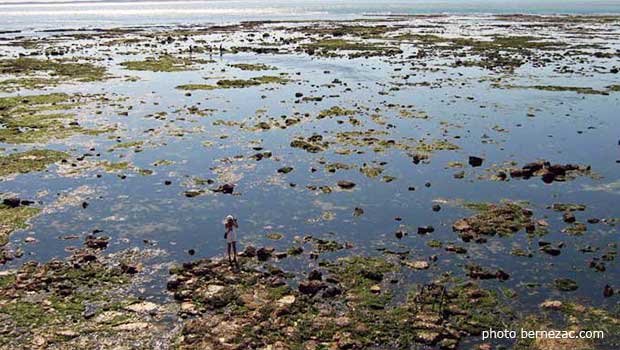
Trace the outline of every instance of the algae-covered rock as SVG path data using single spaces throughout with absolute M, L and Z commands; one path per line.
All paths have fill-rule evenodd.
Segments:
M 68 157 L 68 153 L 50 150 L 32 150 L 19 153 L 15 153 L 5 156 L 0 156 L 0 177 L 7 176 L 7 175 L 43 171 L 50 165 Z

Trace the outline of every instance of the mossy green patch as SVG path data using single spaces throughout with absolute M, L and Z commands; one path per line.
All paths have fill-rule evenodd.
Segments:
M 182 85 L 176 86 L 176 89 L 188 91 L 199 90 L 213 90 L 218 88 L 217 86 L 205 84 L 184 84 Z
M 275 240 L 279 240 L 283 238 L 283 234 L 278 232 L 271 232 L 266 235 L 268 239 Z
M 42 95 L 0 97 L 0 142 L 13 144 L 34 143 L 65 138 L 76 134 L 97 135 L 108 130 L 85 129 L 73 120 L 75 116 L 68 112 L 84 104 L 84 97 L 61 93 L 53 93 Z
M 126 142 L 118 143 L 108 149 L 109 151 L 113 151 L 119 149 L 137 149 L 135 150 L 141 149 L 144 144 L 144 141 L 130 141 Z
M 156 58 L 154 57 L 145 58 L 147 59 L 140 61 L 130 61 L 122 62 L 120 65 L 129 70 L 160 72 L 172 72 L 192 70 L 197 69 L 193 61 L 186 58 L 180 58 L 168 55 L 164 55 Z
M 424 140 L 420 140 L 415 147 L 415 151 L 426 153 L 432 153 L 437 151 L 454 150 L 459 150 L 460 147 L 452 143 L 445 140 L 434 140 L 429 142 Z
M 57 77 L 65 82 L 67 79 L 82 82 L 98 81 L 106 78 L 106 70 L 104 67 L 96 66 L 90 63 L 85 63 L 62 61 L 24 57 L 14 59 L 6 59 L 0 60 L 0 74 L 18 74 L 31 75 L 41 73 L 46 73 L 53 77 Z M 25 80 L 24 83 L 31 84 L 37 81 Z M 56 82 L 61 80 L 48 80 L 48 83 Z
M 218 80 L 215 85 L 203 84 L 186 84 L 177 86 L 176 89 L 188 91 L 197 90 L 207 90 L 224 89 L 245 88 L 267 84 L 285 84 L 291 80 L 281 76 L 260 76 L 248 79 L 226 79 Z
M 601 95 L 607 95 L 610 93 L 605 90 L 598 90 L 591 87 L 565 86 L 549 85 L 493 85 L 498 88 L 509 89 L 531 89 L 544 91 L 555 92 L 573 92 L 578 94 Z
M 364 56 L 387 55 L 401 52 L 399 48 L 377 43 L 371 43 L 341 39 L 320 39 L 320 40 L 307 44 L 302 45 L 302 48 L 309 53 L 329 56 L 339 51 L 352 51 L 357 53 L 350 55 L 351 57 Z
M 318 114 L 317 118 L 320 119 L 328 117 L 341 116 L 351 116 L 356 114 L 357 113 L 353 110 L 347 109 L 337 106 L 333 106 L 328 109 L 323 110 Z
M 228 66 L 232 67 L 237 68 L 241 70 L 248 71 L 256 71 L 271 70 L 275 70 L 278 68 L 264 64 L 259 64 L 239 63 L 237 64 L 231 64 Z
M 464 241 L 477 240 L 482 240 L 482 236 L 489 235 L 509 236 L 525 228 L 529 232 L 534 233 L 536 228 L 531 218 L 532 212 L 521 205 L 513 202 L 504 202 L 499 204 L 489 203 L 465 203 L 464 206 L 469 209 L 477 211 L 476 215 L 458 220 L 453 225 L 453 229 Z
M 15 153 L 5 156 L 0 156 L 0 177 L 18 173 L 25 173 L 41 171 L 47 168 L 48 165 L 59 161 L 68 157 L 68 153 L 50 150 L 33 150 L 19 153 Z
M 40 209 L 22 206 L 14 208 L 0 204 L 0 247 L 8 244 L 9 234 L 16 230 L 28 228 L 27 221 L 40 213 Z

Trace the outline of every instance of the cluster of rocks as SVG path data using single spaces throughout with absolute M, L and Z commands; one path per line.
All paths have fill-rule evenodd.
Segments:
M 459 236 L 463 241 L 468 242 L 473 241 L 479 243 L 483 243 L 487 241 L 486 236 L 491 236 L 496 235 L 505 236 L 510 235 L 524 229 L 529 233 L 534 233 L 537 229 L 537 225 L 532 219 L 533 212 L 532 211 L 517 204 L 508 203 L 494 204 L 469 205 L 469 207 L 478 211 L 479 213 L 473 216 L 457 220 L 452 226 L 453 231 L 457 232 Z
M 0 344 L 9 344 L 19 349 L 46 349 L 51 348 L 63 350 L 90 348 L 120 348 L 129 343 L 141 348 L 154 348 L 159 339 L 157 334 L 164 332 L 159 322 L 153 321 L 160 316 L 158 303 L 137 300 L 130 292 L 135 277 L 122 266 L 131 264 L 125 261 L 129 257 L 121 254 L 115 256 L 102 254 L 101 249 L 76 249 L 67 259 L 53 259 L 47 263 L 27 262 L 17 269 L 4 271 L 0 275 Z
M 522 168 L 510 169 L 509 172 L 511 178 L 529 179 L 533 177 L 540 177 L 544 183 L 551 183 L 555 181 L 566 181 L 566 180 L 577 176 L 588 175 L 591 173 L 591 166 L 582 166 L 574 164 L 552 164 L 547 161 L 542 160 L 535 162 L 526 164 Z M 506 172 L 502 171 L 497 174 L 498 178 L 503 179 L 507 178 Z
M 184 322 L 179 341 L 179 349 L 211 349 L 224 348 L 235 349 L 258 348 L 286 349 L 305 348 L 364 349 L 386 344 L 395 349 L 407 349 L 413 346 L 435 346 L 442 349 L 455 349 L 463 337 L 479 334 L 484 329 L 499 321 L 494 309 L 498 303 L 492 294 L 473 283 L 460 284 L 449 290 L 443 285 L 411 291 L 406 301 L 394 303 L 393 298 L 399 287 L 398 265 L 383 258 L 352 256 L 335 260 L 322 260 L 319 266 L 300 278 L 266 262 L 259 252 L 270 252 L 268 248 L 252 248 L 241 255 L 238 267 L 232 266 L 223 259 L 203 259 L 186 263 L 171 269 L 167 288 L 180 305 L 179 314 L 189 320 Z

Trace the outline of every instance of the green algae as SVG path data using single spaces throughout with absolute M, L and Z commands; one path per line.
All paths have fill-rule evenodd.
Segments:
M 384 169 L 380 167 L 363 166 L 359 169 L 361 173 L 365 175 L 370 178 L 373 178 L 378 176 L 381 175 Z
M 205 84 L 184 84 L 176 87 L 176 89 L 188 91 L 201 90 L 214 90 L 218 88 L 217 86 Z
M 226 79 L 218 80 L 215 85 L 203 84 L 185 84 L 177 86 L 176 89 L 188 91 L 199 90 L 231 89 L 238 88 L 245 88 L 257 86 L 265 84 L 285 84 L 289 82 L 289 79 L 279 76 L 260 76 L 248 79 Z
M 531 219 L 532 213 L 520 204 L 512 202 L 504 202 L 499 204 L 489 203 L 466 203 L 462 205 L 470 210 L 474 210 L 479 213 L 470 217 L 457 220 L 453 225 L 453 231 L 457 232 L 464 241 L 485 239 L 480 236 L 491 236 L 495 235 L 504 236 L 510 236 L 519 231 L 525 229 L 531 233 L 536 233 L 536 227 Z
M 426 153 L 432 153 L 437 151 L 458 150 L 460 149 L 460 147 L 452 143 L 445 140 L 434 140 L 430 142 L 425 140 L 421 140 L 416 144 L 415 149 L 416 151 Z
M 68 153 L 50 150 L 32 150 L 19 153 L 15 153 L 4 156 L 0 156 L 0 177 L 20 173 L 38 172 L 46 169 L 48 165 L 52 164 L 68 157 Z
M 0 204 L 0 248 L 8 243 L 9 235 L 16 230 L 25 229 L 28 227 L 28 221 L 32 218 L 40 213 L 40 209 L 22 206 L 13 208 Z
M 229 64 L 230 67 L 237 68 L 244 71 L 255 71 L 272 70 L 276 70 L 277 68 L 273 66 L 271 66 L 264 64 L 259 63 L 257 64 L 243 63 L 239 63 L 237 64 Z
M 281 240 L 283 238 L 283 234 L 278 232 L 271 232 L 266 235 L 267 238 L 271 240 Z
M 334 106 L 327 109 L 320 111 L 317 117 L 318 119 L 322 119 L 327 117 L 344 116 L 351 116 L 356 114 L 356 111 L 347 109 L 338 106 Z
M 115 162 L 105 161 L 100 163 L 100 165 L 105 171 L 110 172 L 117 172 L 129 170 L 131 168 L 131 164 L 127 162 Z
M 118 143 L 108 149 L 108 151 L 112 151 L 120 149 L 133 149 L 137 150 L 141 149 L 144 144 L 144 141 L 130 141 L 126 142 Z
M 104 129 L 87 129 L 82 127 L 74 121 L 75 115 L 63 112 L 81 106 L 84 102 L 82 96 L 70 95 L 62 93 L 53 93 L 42 95 L 14 96 L 0 98 L 0 142 L 13 144 L 32 143 L 66 138 L 76 134 L 96 135 L 109 131 Z
M 369 43 L 353 41 L 342 39 L 322 39 L 311 43 L 302 45 L 302 48 L 306 51 L 312 54 L 329 55 L 339 51 L 353 51 L 359 53 L 351 55 L 352 57 L 361 56 L 388 55 L 401 52 L 399 48 L 376 43 Z
M 395 271 L 396 265 L 384 259 L 378 258 L 359 256 L 349 256 L 351 257 L 342 258 L 333 263 L 322 261 L 321 266 L 339 278 L 344 287 L 354 297 L 349 300 L 363 307 L 374 309 L 380 309 L 385 308 L 392 298 L 392 294 L 388 292 L 378 293 L 372 291 L 371 287 L 383 281 L 385 274 Z
M 63 61 L 36 59 L 38 58 L 21 57 L 16 59 L 6 59 L 0 60 L 0 74 L 19 74 L 30 75 L 42 73 L 46 73 L 53 77 L 57 77 L 63 81 L 67 79 L 82 82 L 90 82 L 102 80 L 106 78 L 106 71 L 105 67 L 96 66 L 90 63 L 83 63 Z M 33 83 L 40 84 L 42 81 L 32 80 L 24 80 L 25 85 L 19 84 L 19 87 L 28 87 Z M 46 83 L 60 82 L 60 80 L 48 80 Z
M 184 58 L 180 58 L 168 55 L 164 55 L 156 58 L 150 57 L 140 61 L 127 61 L 120 63 L 124 68 L 130 70 L 160 72 L 174 72 L 192 70 L 198 69 L 194 66 L 194 61 Z
M 547 85 L 494 85 L 498 88 L 509 89 L 531 89 L 543 91 L 554 92 L 574 92 L 578 94 L 599 95 L 608 95 L 610 91 L 602 90 L 598 90 L 591 87 L 565 86 Z
M 23 89 L 36 90 L 41 89 L 52 86 L 56 85 L 61 81 L 58 79 L 43 78 L 29 77 L 24 77 L 26 78 L 7 79 L 0 81 L 0 91 L 5 92 L 14 92 Z
M 80 339 L 80 348 L 86 347 L 91 348 L 103 341 L 127 342 L 127 337 L 134 337 L 123 331 L 123 327 L 142 324 L 130 323 L 140 321 L 144 317 L 124 309 L 131 303 L 135 303 L 137 298 L 127 294 L 126 287 L 133 277 L 118 267 L 118 261 L 111 261 L 88 250 L 77 250 L 71 257 L 65 260 L 54 259 L 44 264 L 29 262 L 24 264 L 11 276 L 20 275 L 19 279 L 12 278 L 5 283 L 0 283 L 0 315 L 6 328 L 12 331 L 0 334 L 0 343 L 9 342 L 19 348 L 31 348 L 33 343 L 38 341 L 62 349 L 77 348 L 73 340 Z M 152 342 L 152 334 L 140 341 Z

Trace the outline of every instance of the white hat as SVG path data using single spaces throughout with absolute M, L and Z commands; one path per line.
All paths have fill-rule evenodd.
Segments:
M 228 215 L 223 221 L 223 225 L 224 223 L 225 225 L 230 221 L 234 220 L 234 217 L 232 215 Z

